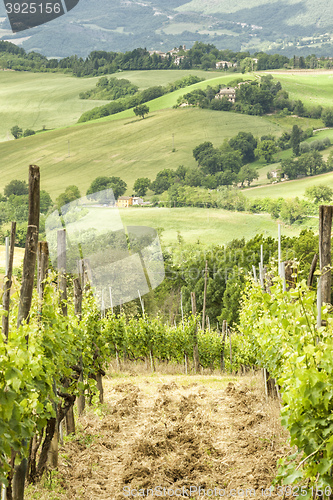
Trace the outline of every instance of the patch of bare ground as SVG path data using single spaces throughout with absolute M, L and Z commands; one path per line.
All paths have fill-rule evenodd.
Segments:
M 163 496 L 169 498 L 172 491 L 185 492 L 184 498 L 199 498 L 199 492 L 194 491 L 194 487 L 215 491 L 212 496 L 218 498 L 220 489 L 226 497 L 231 490 L 256 489 L 256 497 L 262 497 L 261 489 L 267 489 L 275 475 L 277 459 L 289 452 L 286 434 L 280 426 L 278 401 L 265 401 L 260 379 L 248 376 L 237 378 L 209 376 L 161 376 L 152 377 L 142 376 L 125 380 L 111 379 L 105 381 L 106 402 L 97 412 L 89 411 L 79 419 L 80 432 L 61 448 L 61 461 L 52 495 L 39 485 L 30 488 L 26 499 L 109 500 L 119 500 L 123 498 L 135 498 L 131 491 L 147 498 L 157 498 Z M 163 494 L 158 495 L 155 489 L 159 485 Z M 238 496 L 245 498 L 245 492 L 238 491 Z M 192 489 L 191 497 L 185 493 Z

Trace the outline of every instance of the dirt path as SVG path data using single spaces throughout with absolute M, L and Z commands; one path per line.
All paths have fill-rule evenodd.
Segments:
M 56 485 L 57 495 L 53 497 L 48 493 L 47 499 L 103 500 L 141 497 L 152 498 L 170 498 L 177 495 L 183 498 L 199 498 L 199 485 L 201 489 L 201 497 L 209 495 L 216 499 L 224 496 L 243 497 L 254 497 L 254 493 L 242 494 L 239 489 L 255 488 L 255 497 L 262 497 L 261 489 L 268 488 L 275 474 L 277 459 L 289 451 L 285 441 L 285 435 L 279 424 L 278 409 L 275 403 L 266 403 L 258 384 L 253 387 L 253 379 L 245 377 L 229 383 L 227 377 L 172 377 L 171 376 L 133 378 L 129 381 L 109 380 L 106 384 L 106 402 L 100 415 L 92 412 L 81 418 L 81 432 L 61 450 L 61 462 Z M 38 487 L 27 498 L 45 498 L 36 495 Z M 229 493 L 232 488 L 237 493 Z

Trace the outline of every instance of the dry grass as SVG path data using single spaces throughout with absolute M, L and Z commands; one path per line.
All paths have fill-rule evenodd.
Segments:
M 158 373 L 150 374 L 144 373 L 144 367 L 132 367 L 132 373 L 120 373 L 112 369 L 104 381 L 105 403 L 96 409 L 90 409 L 79 419 L 77 435 L 66 443 L 60 451 L 61 460 L 58 472 L 49 474 L 44 481 L 44 485 L 30 486 L 26 496 L 26 500 L 101 500 L 126 498 L 124 488 L 137 489 L 152 489 L 158 485 L 168 488 L 187 488 L 200 485 L 205 488 L 254 488 L 259 489 L 269 487 L 276 471 L 276 460 L 288 452 L 287 437 L 279 422 L 279 404 L 275 401 L 266 401 L 263 393 L 262 380 L 258 374 L 250 374 L 240 377 L 219 375 L 189 375 Z M 191 498 L 198 498 L 198 493 L 192 493 Z M 157 498 L 151 493 L 147 498 Z

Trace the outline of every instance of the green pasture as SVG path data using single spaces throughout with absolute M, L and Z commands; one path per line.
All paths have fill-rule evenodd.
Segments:
M 140 90 L 153 86 L 159 86 L 157 85 L 165 86 L 169 83 L 172 83 L 186 76 L 193 75 L 206 80 L 224 75 L 221 71 L 209 71 L 190 69 L 192 70 L 186 70 L 178 69 L 176 70 L 152 70 L 122 71 L 108 76 L 110 77 L 123 78 L 130 80 L 134 84 L 138 86 Z M 233 78 L 233 75 L 229 73 L 228 75 L 230 82 Z
M 48 129 L 67 126 L 76 123 L 82 113 L 96 106 L 96 101 L 79 100 L 79 93 L 95 86 L 99 78 L 80 79 L 64 74 L 0 71 L 0 141 L 14 140 L 9 130 L 15 125 L 19 125 L 23 129 L 41 130 L 44 126 Z M 103 104 L 107 101 L 98 101 L 99 104 Z
M 194 208 L 190 207 L 180 208 L 134 208 L 120 209 L 120 215 L 125 225 L 140 225 L 153 227 L 162 231 L 161 240 L 163 245 L 168 246 L 172 244 L 177 244 L 178 233 L 184 238 L 184 242 L 194 244 L 199 242 L 204 245 L 222 245 L 234 239 L 243 237 L 247 240 L 259 233 L 269 236 L 277 237 L 278 225 L 268 214 L 253 214 L 227 211 L 219 209 Z M 300 229 L 286 226 L 282 232 L 289 236 L 297 235 Z
M 78 78 L 69 75 L 57 73 L 38 73 L 7 71 L 0 71 L 0 141 L 13 140 L 10 130 L 15 124 L 24 129 L 40 130 L 45 126 L 47 130 L 75 124 L 83 112 L 105 103 L 110 101 L 86 100 L 79 99 L 79 93 L 94 88 L 100 77 Z M 142 89 L 156 85 L 166 85 L 190 74 L 207 79 L 219 77 L 223 73 L 216 71 L 208 72 L 200 70 L 153 70 L 151 71 L 138 71 L 120 72 L 109 76 L 128 79 Z M 234 76 L 229 74 L 223 81 L 230 81 Z
M 267 119 L 271 122 L 284 128 L 288 130 L 292 130 L 293 125 L 296 125 L 305 130 L 309 128 L 313 128 L 315 130 L 324 127 L 323 121 L 320 119 L 316 119 L 303 117 L 299 117 L 294 115 L 284 116 L 280 116 L 275 113 L 271 115 L 266 115 Z
M 235 79 L 238 75 L 223 74 L 219 73 L 219 76 L 192 85 L 188 87 L 179 89 L 171 93 L 166 94 L 147 103 L 150 111 L 155 111 L 170 108 L 176 105 L 178 98 L 196 89 L 205 89 L 209 85 L 213 87 L 222 84 L 226 85 L 231 81 Z M 129 109 L 122 112 L 102 118 L 96 120 L 92 120 L 91 123 L 105 121 L 116 120 L 133 116 L 133 109 Z M 248 80 L 255 79 L 253 75 L 246 74 L 243 78 Z
M 281 197 L 285 198 L 304 197 L 304 195 L 306 188 L 319 185 L 324 185 L 333 188 L 333 172 L 330 172 L 316 176 L 282 182 L 263 186 L 243 189 L 243 193 L 248 197 L 255 198 L 262 198 L 266 197 L 275 198 Z
M 215 147 L 221 145 L 225 138 L 229 139 L 240 131 L 250 131 L 259 137 L 268 132 L 279 136 L 282 130 L 269 122 L 265 118 L 196 108 L 180 108 L 153 111 L 144 119 L 138 118 L 132 113 L 130 117 L 116 120 L 101 120 L 39 134 L 35 136 L 0 143 L 1 169 L 0 193 L 8 182 L 14 179 L 27 179 L 29 164 L 37 164 L 41 169 L 41 186 L 49 192 L 53 199 L 69 185 L 77 185 L 83 195 L 93 179 L 100 175 L 119 176 L 128 183 L 128 194 L 132 194 L 133 182 L 139 177 L 148 177 L 154 179 L 158 171 L 167 168 L 176 169 L 179 165 L 195 166 L 195 161 L 192 154 L 193 148 L 204 141 L 212 141 Z
M 291 99 L 300 99 L 306 106 L 313 106 L 320 105 L 324 107 L 332 107 L 333 103 L 333 70 L 295 71 L 291 70 L 287 72 L 275 71 L 272 72 L 273 76 L 281 82 L 282 88 L 288 92 Z

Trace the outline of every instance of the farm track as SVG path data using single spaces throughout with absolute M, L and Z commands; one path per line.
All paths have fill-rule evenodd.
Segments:
M 250 488 L 256 489 L 256 497 L 262 497 L 261 489 L 269 487 L 275 475 L 277 459 L 289 452 L 285 434 L 279 424 L 277 403 L 271 402 L 267 403 L 258 385 L 250 389 L 251 378 L 246 377 L 227 383 L 225 378 L 221 377 L 221 382 L 210 387 L 208 377 L 186 377 L 186 385 L 182 385 L 182 377 L 140 378 L 139 382 L 133 377 L 128 381 L 120 382 L 113 379 L 105 382 L 106 394 L 103 415 L 99 416 L 90 411 L 80 419 L 81 432 L 61 449 L 61 463 L 58 476 L 60 493 L 54 499 L 116 500 L 135 497 L 123 494 L 129 491 L 157 487 L 188 489 L 192 486 L 200 486 L 206 490 L 217 487 L 226 491 Z M 190 498 L 200 498 L 198 492 Z M 147 498 L 159 498 L 150 493 Z M 34 496 L 27 498 L 45 498 Z

